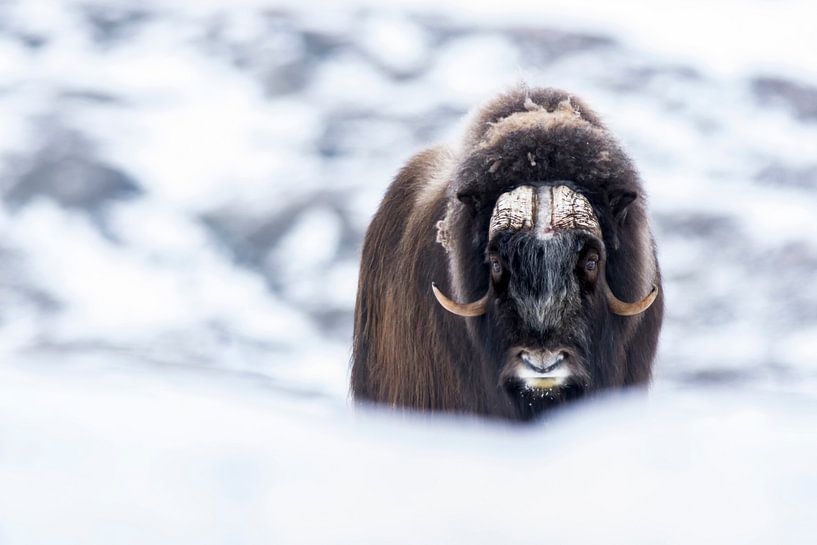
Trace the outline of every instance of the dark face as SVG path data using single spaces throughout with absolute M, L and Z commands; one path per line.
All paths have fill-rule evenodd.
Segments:
M 621 366 L 614 364 L 626 356 L 615 341 L 616 325 L 614 315 L 625 317 L 643 313 L 659 294 L 655 286 L 643 299 L 630 303 L 618 299 L 608 285 L 605 276 L 605 250 L 600 222 L 589 200 L 565 182 L 554 185 L 531 185 L 519 186 L 500 195 L 495 202 L 488 224 L 488 241 L 483 263 L 476 260 L 455 265 L 455 270 L 470 270 L 472 275 L 481 276 L 487 268 L 490 284 L 482 297 L 469 303 L 456 303 L 440 292 L 436 285 L 431 285 L 434 296 L 446 310 L 462 317 L 485 317 L 468 322 L 468 330 L 473 342 L 481 347 L 484 378 L 498 385 L 518 407 L 517 414 L 533 416 L 550 405 L 581 396 L 589 391 L 622 383 Z M 471 244 L 479 244 L 479 238 L 471 238 Z
M 580 396 L 592 385 L 593 367 L 589 361 L 599 314 L 606 315 L 604 298 L 598 282 L 604 253 L 602 243 L 592 234 L 578 230 L 543 233 L 510 230 L 497 234 L 488 246 L 487 257 L 494 297 L 487 311 L 489 328 L 484 332 L 498 366 L 498 384 L 514 398 L 526 403 L 556 402 Z

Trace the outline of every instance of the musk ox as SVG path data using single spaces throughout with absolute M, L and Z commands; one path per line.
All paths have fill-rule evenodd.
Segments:
M 452 411 L 526 420 L 549 408 L 597 391 L 648 383 L 663 315 L 661 280 L 641 182 L 633 164 L 598 116 L 577 98 L 559 90 L 518 88 L 496 98 L 476 113 L 458 146 L 427 149 L 411 159 L 392 182 L 367 232 L 362 253 L 355 317 L 351 386 L 355 400 L 421 411 Z

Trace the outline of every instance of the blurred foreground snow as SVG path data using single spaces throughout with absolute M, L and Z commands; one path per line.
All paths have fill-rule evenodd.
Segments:
M 812 543 L 817 527 L 813 514 L 817 484 L 816 405 L 803 397 L 750 396 L 718 388 L 707 389 L 704 395 L 682 394 L 612 398 L 568 412 L 552 423 L 514 429 L 468 420 L 400 420 L 375 414 L 316 414 L 288 406 L 266 389 L 234 380 L 213 383 L 189 376 L 153 377 L 108 372 L 90 379 L 62 369 L 32 373 L 5 366 L 0 371 L 4 395 L 0 396 L 0 543 L 192 543 L 371 544 L 508 543 L 712 544 Z
M 133 2 L 0 0 L 0 543 L 112 542 L 279 543 L 605 542 L 636 543 L 809 543 L 817 533 L 811 514 L 817 504 L 815 428 L 817 373 L 817 77 L 813 62 L 817 8 L 809 1 L 690 2 L 656 9 L 648 2 L 521 2 L 330 2 Z M 392 176 L 409 156 L 429 144 L 454 137 L 467 110 L 518 81 L 566 88 L 587 99 L 622 139 L 645 177 L 664 275 L 668 310 L 651 398 L 610 399 L 561 416 L 548 424 L 515 431 L 465 420 L 415 421 L 348 410 L 347 366 L 359 247 L 364 230 Z

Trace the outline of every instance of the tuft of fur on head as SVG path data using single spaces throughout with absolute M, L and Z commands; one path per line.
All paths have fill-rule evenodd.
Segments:
M 464 143 L 466 148 L 476 147 L 485 137 L 485 133 L 496 123 L 515 114 L 527 112 L 555 112 L 559 110 L 566 113 L 569 107 L 569 113 L 598 128 L 604 128 L 597 114 L 588 107 L 578 98 L 562 90 L 554 88 L 540 88 L 530 89 L 523 85 L 501 94 L 481 107 L 471 119 L 465 136 Z
M 515 186 L 535 181 L 571 180 L 591 194 L 614 191 L 620 183 L 628 187 L 637 176 L 633 165 L 616 140 L 606 129 L 596 114 L 579 99 L 563 91 L 551 88 L 531 89 L 520 87 L 501 95 L 483 107 L 473 119 L 464 137 L 461 157 L 451 189 L 455 196 L 480 194 L 495 195 Z
M 495 146 L 510 133 L 528 131 L 546 131 L 555 127 L 573 127 L 577 129 L 584 129 L 601 133 L 604 129 L 594 126 L 582 117 L 581 113 L 573 107 L 570 97 L 558 103 L 554 110 L 550 111 L 535 103 L 528 97 L 524 104 L 526 111 L 516 112 L 495 122 L 491 122 L 477 145 L 479 149 L 487 149 Z

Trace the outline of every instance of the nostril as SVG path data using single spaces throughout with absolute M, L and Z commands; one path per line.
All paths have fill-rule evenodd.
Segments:
M 519 357 L 526 365 L 532 369 L 537 371 L 541 371 L 542 367 L 540 362 L 529 352 L 524 350 L 519 353 Z
M 565 360 L 569 359 L 570 355 L 567 351 L 561 351 L 559 355 L 561 360 L 562 359 Z

